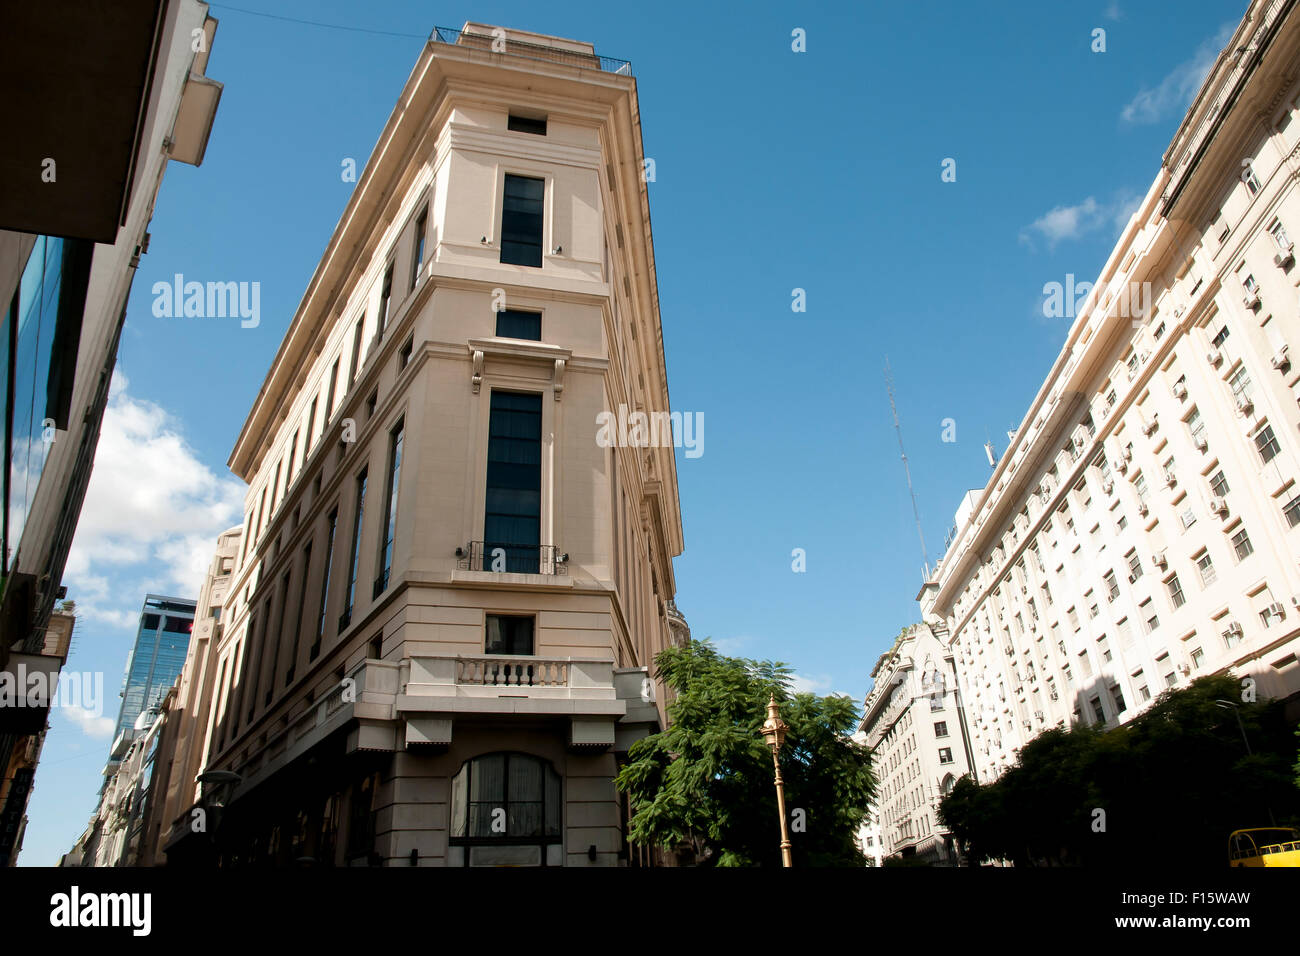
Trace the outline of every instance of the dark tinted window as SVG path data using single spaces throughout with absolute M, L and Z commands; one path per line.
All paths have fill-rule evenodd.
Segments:
M 544 180 L 507 175 L 505 179 L 502 221 L 501 262 L 536 267 L 542 267 L 542 235 L 544 192 Z
M 541 341 L 541 313 L 513 310 L 504 310 L 497 313 L 496 336 Z
M 547 122 L 545 118 L 535 118 L 510 115 L 508 119 L 508 130 L 529 133 L 540 135 L 546 135 L 547 127 Z

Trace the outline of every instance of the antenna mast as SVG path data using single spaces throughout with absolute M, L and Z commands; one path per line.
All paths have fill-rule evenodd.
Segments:
M 900 455 L 904 468 L 922 552 L 925 577 L 928 581 L 930 574 L 928 555 L 923 534 L 915 492 L 910 476 L 910 470 L 902 439 L 901 428 L 895 402 L 892 373 L 886 356 L 885 365 L 885 379 L 891 410 L 900 448 Z

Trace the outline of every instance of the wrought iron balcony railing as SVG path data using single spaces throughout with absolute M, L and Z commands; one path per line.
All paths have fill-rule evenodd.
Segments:
M 567 575 L 568 554 L 558 551 L 554 545 L 523 545 L 493 542 L 474 541 L 456 551 L 457 566 L 464 570 L 496 572 L 501 573 L 521 573 L 555 575 Z
M 521 41 L 508 37 L 499 37 L 489 34 L 475 33 L 434 26 L 430 41 L 484 50 L 489 52 L 531 59 L 565 64 L 581 68 L 632 76 L 631 62 L 586 52 Z

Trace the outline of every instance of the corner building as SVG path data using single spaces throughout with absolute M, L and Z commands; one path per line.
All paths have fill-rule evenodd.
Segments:
M 623 405 L 652 414 L 669 410 L 636 85 L 628 63 L 597 56 L 590 44 L 470 23 L 460 31 L 435 29 L 410 75 L 298 308 L 229 460 L 249 489 L 239 559 L 222 617 L 207 768 L 240 775 L 215 839 L 225 863 L 348 865 L 622 865 L 649 861 L 623 841 L 626 808 L 612 782 L 629 744 L 663 725 L 662 694 L 651 665 L 654 653 L 689 634 L 675 606 L 674 558 L 683 548 L 673 448 L 600 447 L 596 415 Z
M 969 493 L 959 509 L 952 544 L 919 599 L 926 621 L 947 632 L 968 717 L 977 775 L 985 782 L 1015 763 L 1017 749 L 1045 729 L 1085 722 L 1114 726 L 1139 714 L 1166 689 L 1183 687 L 1198 676 L 1226 672 L 1243 680 L 1243 694 L 1287 700 L 1291 714 L 1300 712 L 1300 278 L 1293 239 L 1300 231 L 1300 20 L 1291 3 L 1256 0 L 1216 61 L 1166 152 L 1157 178 L 1123 233 L 1071 329 L 1062 351 L 985 488 Z

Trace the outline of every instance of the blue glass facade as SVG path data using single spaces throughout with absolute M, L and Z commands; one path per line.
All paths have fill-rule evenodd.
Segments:
M 122 695 L 123 702 L 114 734 L 114 739 L 125 729 L 132 729 L 141 712 L 158 706 L 183 668 L 191 635 L 196 604 L 192 602 L 149 595 L 146 599 L 136 640 L 127 668 Z
M 3 505 L 7 519 L 4 544 L 4 570 L 9 569 L 47 459 L 54 428 L 47 429 L 47 395 L 63 277 L 65 240 L 42 236 L 37 238 L 22 275 L 16 297 L 17 309 L 5 308 L 0 336 L 0 368 L 4 368 L 7 384 L 12 386 L 11 419 L 6 447 L 7 491 Z

